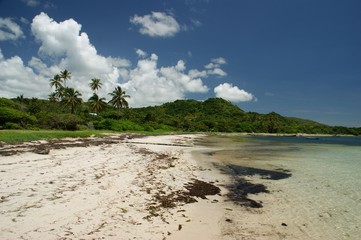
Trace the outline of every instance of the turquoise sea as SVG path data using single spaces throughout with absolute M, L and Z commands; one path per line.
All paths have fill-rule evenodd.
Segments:
M 254 194 L 249 194 L 248 197 L 262 204 L 263 214 L 272 221 L 279 223 L 293 230 L 295 239 L 361 239 L 361 137 L 304 137 L 256 136 L 231 136 L 232 141 L 228 140 L 216 141 L 217 137 L 210 137 L 208 144 L 218 149 L 212 152 L 212 156 L 223 165 L 230 169 L 229 173 L 238 175 L 254 183 L 260 183 L 266 187 L 268 193 Z

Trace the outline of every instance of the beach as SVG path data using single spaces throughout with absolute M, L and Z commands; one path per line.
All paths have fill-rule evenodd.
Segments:
M 360 232 L 358 180 L 359 172 L 345 161 L 346 153 L 351 154 L 348 159 L 359 159 L 359 147 L 344 147 L 340 145 L 332 145 L 332 153 L 329 145 L 320 145 L 311 140 L 305 145 L 265 142 L 253 138 L 215 137 L 199 134 L 150 136 L 118 134 L 100 138 L 67 139 L 32 142 L 12 145 L 0 144 L 0 213 L 0 239 L 158 239 L 179 240 L 184 239 L 217 240 L 245 239 L 249 240 L 312 239 L 356 239 Z M 294 138 L 285 138 L 289 142 Z
M 190 152 L 198 148 L 194 144 L 194 140 L 203 135 L 172 135 L 152 137 L 116 135 L 104 138 L 84 139 L 68 139 L 49 141 L 39 141 L 15 145 L 1 145 L 0 168 L 1 174 L 0 239 L 183 239 L 190 236 L 199 239 L 220 239 L 221 229 L 218 225 L 224 216 L 224 189 L 221 185 L 226 183 L 227 177 L 213 169 L 196 161 Z M 197 195 L 197 187 L 208 189 L 210 195 Z M 193 191 L 194 197 L 188 193 Z

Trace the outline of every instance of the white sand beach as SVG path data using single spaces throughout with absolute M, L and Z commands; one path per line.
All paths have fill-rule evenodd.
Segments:
M 181 239 L 187 234 L 197 234 L 197 239 L 219 239 L 220 229 L 217 225 L 222 217 L 221 205 L 223 201 L 219 195 L 210 196 L 205 199 L 197 198 L 197 203 L 187 204 L 183 201 L 173 200 L 179 192 L 185 191 L 184 185 L 195 180 L 220 183 L 221 179 L 216 173 L 199 165 L 191 156 L 190 151 L 194 149 L 193 140 L 201 136 L 191 135 L 170 135 L 129 139 L 110 137 L 111 143 L 100 140 L 97 144 L 86 146 L 76 146 L 77 141 L 68 139 L 58 144 L 71 145 L 60 149 L 55 149 L 50 146 L 40 147 L 48 142 L 42 141 L 19 145 L 6 145 L 2 147 L 5 156 L 0 157 L 1 184 L 0 223 L 0 239 Z M 36 151 L 30 151 L 37 145 Z M 79 144 L 84 140 L 78 140 Z
M 207 148 L 194 145 L 195 141 L 204 135 L 174 135 L 139 137 L 135 136 L 115 135 L 104 138 L 71 139 L 48 141 L 40 141 L 17 145 L 0 145 L 0 187 L 0 239 L 167 239 L 171 240 L 190 239 L 206 240 L 215 239 L 302 239 L 303 233 L 298 229 L 282 226 L 280 221 L 272 206 L 281 200 L 272 194 L 261 194 L 252 196 L 253 200 L 259 198 L 267 203 L 267 209 L 249 210 L 226 199 L 227 190 L 226 186 L 233 179 L 213 166 L 211 158 L 201 152 L 206 152 Z

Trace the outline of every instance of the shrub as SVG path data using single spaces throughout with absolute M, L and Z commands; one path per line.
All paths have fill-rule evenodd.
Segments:
M 104 119 L 100 121 L 95 121 L 94 124 L 95 129 L 102 130 L 125 131 L 144 131 L 144 128 L 141 126 L 137 124 L 127 120 L 120 120 L 108 119 Z
M 19 109 L 17 110 L 21 109 L 20 104 L 17 103 L 9 99 L 4 98 L 0 98 L 0 107 L 6 107 L 10 108 Z
M 21 129 L 21 127 L 16 123 L 11 122 L 7 122 L 6 124 L 5 122 L 4 129 Z
M 0 125 L 4 125 L 3 126 L 8 123 L 15 123 L 23 127 L 29 124 L 32 124 L 36 122 L 37 121 L 36 117 L 32 116 L 24 112 L 14 109 L 7 107 L 0 107 Z
M 39 124 L 41 128 L 48 129 L 53 129 L 70 130 L 75 131 L 73 130 L 78 130 L 80 129 L 80 125 L 83 124 L 83 120 L 78 116 L 74 114 L 59 114 L 51 112 L 39 112 L 41 113 L 37 114 L 39 120 Z

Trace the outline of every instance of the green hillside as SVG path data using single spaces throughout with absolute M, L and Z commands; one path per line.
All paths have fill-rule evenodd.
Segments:
M 187 100 L 179 100 L 158 106 L 139 108 L 127 108 L 117 109 L 108 105 L 96 114 L 92 113 L 90 103 L 84 103 L 73 114 L 70 108 L 48 100 L 34 99 L 22 99 L 24 98 L 10 99 L 0 98 L 0 129 L 61 129 L 66 130 L 89 129 L 99 129 L 119 131 L 158 131 L 162 132 L 169 131 L 198 132 L 243 132 L 266 133 L 281 133 L 346 134 L 361 135 L 361 128 L 350 128 L 338 126 L 329 126 L 312 121 L 291 117 L 285 117 L 273 112 L 266 114 L 261 114 L 253 112 L 246 112 L 226 100 L 219 98 L 211 98 L 205 101 Z

